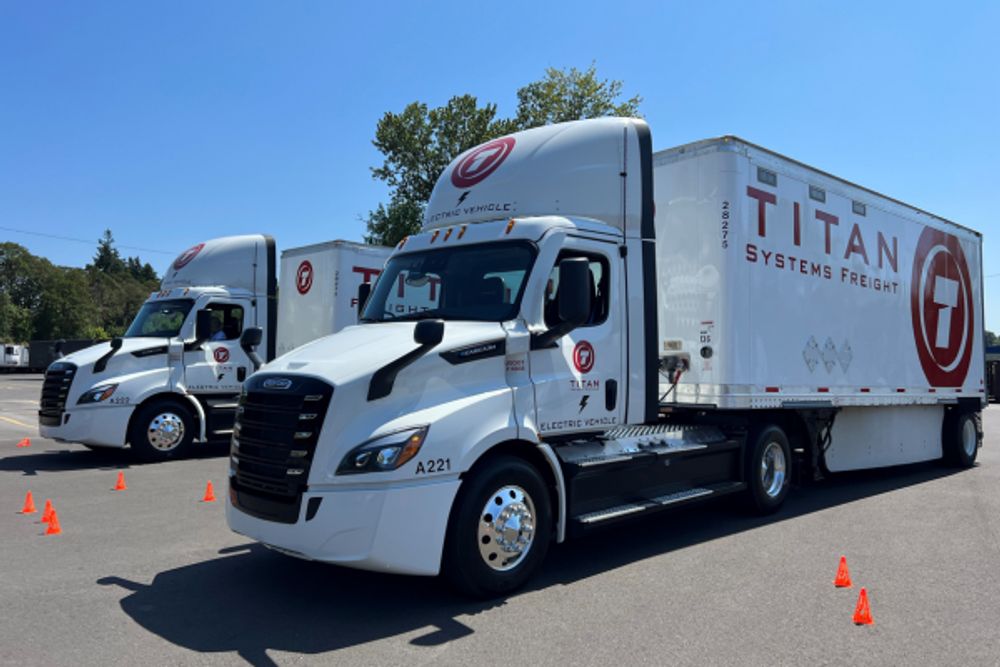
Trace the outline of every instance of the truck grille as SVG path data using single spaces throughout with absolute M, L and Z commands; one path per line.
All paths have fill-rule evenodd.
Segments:
M 297 522 L 303 492 L 306 488 L 311 462 L 334 388 L 319 380 L 310 377 L 271 374 L 256 374 L 247 381 L 237 409 L 231 449 L 231 497 L 233 504 L 249 514 L 270 520 L 288 523 Z
M 55 362 L 49 366 L 46 372 L 41 393 L 39 416 L 39 424 L 45 426 L 60 426 L 65 407 L 71 384 L 77 368 L 74 364 L 67 362 Z

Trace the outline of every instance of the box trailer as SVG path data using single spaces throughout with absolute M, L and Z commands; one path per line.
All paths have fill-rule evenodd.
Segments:
M 336 332 L 348 325 L 356 323 L 358 315 L 357 302 L 359 285 L 373 283 L 391 252 L 391 248 L 336 240 L 285 250 L 281 256 L 281 274 L 279 284 L 278 318 L 280 323 L 289 323 L 278 327 L 277 354 L 281 355 L 308 342 Z
M 479 596 L 501 594 L 522 584 L 545 556 L 549 544 L 608 524 L 728 494 L 739 494 L 747 508 L 766 514 L 781 507 L 794 475 L 808 480 L 838 471 L 940 459 L 959 466 L 973 465 L 982 439 L 983 376 L 981 235 L 971 230 L 731 136 L 654 153 L 648 125 L 637 119 L 599 119 L 547 126 L 496 139 L 464 152 L 442 173 L 428 202 L 423 230 L 398 244 L 365 303 L 361 323 L 284 356 L 246 382 L 232 441 L 227 520 L 231 529 L 293 556 L 376 570 L 449 577 L 459 588 Z
M 0 372 L 7 372 L 26 371 L 30 368 L 29 357 L 29 346 L 10 343 L 0 343 Z

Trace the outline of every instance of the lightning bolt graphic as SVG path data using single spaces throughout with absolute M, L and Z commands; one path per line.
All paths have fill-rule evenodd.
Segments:
M 468 196 L 469 195 L 471 191 L 465 191 L 460 197 L 457 202 L 456 207 L 461 205 Z
M 580 408 L 577 414 L 582 413 L 586 406 L 589 400 L 589 394 L 585 394 L 581 399 L 579 404 Z

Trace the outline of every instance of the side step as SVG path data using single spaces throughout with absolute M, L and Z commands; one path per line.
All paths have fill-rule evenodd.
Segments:
M 616 519 L 641 513 L 663 509 L 710 496 L 719 496 L 744 490 L 747 485 L 741 482 L 726 482 L 703 487 L 691 488 L 633 502 L 626 503 L 613 507 L 587 513 L 573 518 L 574 521 L 585 526 L 589 526 Z

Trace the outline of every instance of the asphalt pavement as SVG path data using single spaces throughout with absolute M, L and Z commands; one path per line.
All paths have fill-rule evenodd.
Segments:
M 975 468 L 959 472 L 932 463 L 839 476 L 794 492 L 776 517 L 748 519 L 725 502 L 652 517 L 554 547 L 539 575 L 526 590 L 486 604 L 461 598 L 436 579 L 383 575 L 300 561 L 268 550 L 227 530 L 222 502 L 228 465 L 225 448 L 215 447 L 190 460 L 150 465 L 134 463 L 126 452 L 98 452 L 39 438 L 35 422 L 41 376 L 1 375 L 0 384 L 0 665 L 398 664 L 693 665 L 838 664 L 998 665 L 1000 656 L 1000 407 L 985 411 L 986 442 Z M 38 515 L 18 514 L 29 489 L 40 511 L 47 498 L 54 502 L 64 534 L 46 537 Z M 852 615 L 860 586 L 867 587 L 875 625 L 854 626 Z M 837 590 L 832 584 L 840 555 L 846 555 L 855 587 Z M 207 481 L 214 482 L 220 502 L 201 502 Z M 127 491 L 112 491 L 119 471 L 125 471 Z M 32 439 L 30 448 L 15 447 L 24 436 Z

